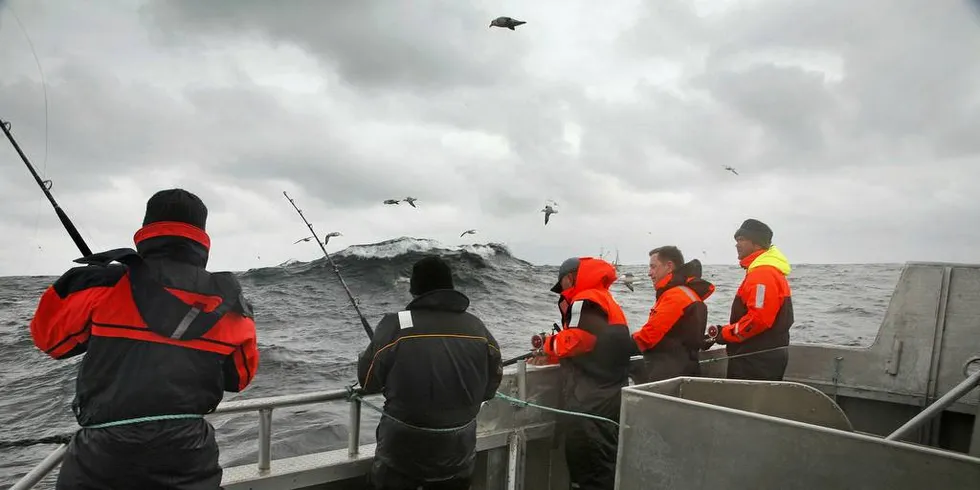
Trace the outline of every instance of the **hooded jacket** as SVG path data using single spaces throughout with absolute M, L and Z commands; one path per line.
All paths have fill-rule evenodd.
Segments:
M 573 286 L 560 292 L 560 301 L 569 305 L 562 316 L 563 330 L 546 338 L 543 346 L 546 354 L 566 368 L 566 409 L 581 410 L 617 419 L 619 414 L 619 390 L 628 384 L 628 376 L 630 357 L 635 350 L 624 313 L 609 291 L 609 287 L 617 278 L 615 268 L 605 260 L 583 257 L 580 261 Z
M 203 415 L 214 411 L 226 391 L 239 392 L 249 385 L 255 375 L 259 356 L 251 307 L 243 296 L 238 281 L 231 273 L 209 273 L 205 269 L 210 241 L 203 229 L 180 222 L 158 222 L 142 227 L 134 237 L 137 249 L 118 249 L 75 260 L 88 265 L 69 270 L 43 293 L 29 328 L 36 347 L 57 360 L 84 354 L 76 381 L 76 395 L 71 408 L 82 428 L 71 441 L 59 477 L 59 487 L 146 488 L 156 486 L 183 489 L 216 488 L 222 476 L 212 427 L 203 419 L 149 421 L 103 428 L 84 428 L 93 425 L 157 415 Z
M 645 324 L 632 336 L 644 358 L 643 382 L 652 382 L 679 376 L 695 376 L 700 374 L 699 355 L 707 322 L 707 308 L 704 302 L 715 290 L 714 285 L 702 278 L 702 267 L 700 261 L 695 259 L 681 266 L 655 284 L 656 301 Z
M 794 317 L 790 286 L 786 278 L 791 270 L 789 262 L 777 247 L 772 246 L 768 249 L 758 251 L 741 260 L 740 265 L 746 269 L 746 274 L 734 298 L 731 310 L 730 323 L 721 328 L 720 336 L 727 345 L 728 356 L 789 345 L 789 330 L 794 322 Z
M 386 466 L 414 479 L 431 481 L 470 476 L 475 468 L 476 418 L 482 403 L 494 397 L 503 375 L 499 345 L 480 319 L 467 311 L 470 300 L 462 293 L 452 289 L 437 289 L 418 296 L 401 313 L 385 315 L 377 326 L 373 339 L 359 359 L 358 378 L 365 393 L 384 393 L 384 412 L 411 427 L 385 417 L 380 420 L 376 430 L 377 442 L 375 457 Z M 455 427 L 459 430 L 436 432 L 423 430 L 427 428 L 447 429 Z
M 562 331 L 545 339 L 544 350 L 552 358 L 559 362 L 563 377 L 563 409 L 596 415 L 615 421 L 619 420 L 622 388 L 628 385 L 630 358 L 635 349 L 623 311 L 609 292 L 609 287 L 618 278 L 614 267 L 604 260 L 580 257 L 573 287 L 560 291 L 559 308 L 562 312 Z M 566 463 L 572 487 L 584 490 L 606 490 L 614 487 L 619 428 L 609 422 L 579 417 L 561 417 L 559 431 L 564 437 Z

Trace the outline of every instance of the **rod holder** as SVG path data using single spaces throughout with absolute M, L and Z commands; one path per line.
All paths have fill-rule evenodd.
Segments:
M 259 471 L 268 471 L 271 466 L 271 442 L 272 420 L 272 408 L 259 409 L 259 436 L 258 459 L 257 467 Z
M 358 456 L 359 452 L 360 423 L 361 419 L 361 401 L 355 397 L 350 400 L 349 421 L 348 430 L 349 434 L 348 449 L 348 454 L 349 458 L 354 458 Z

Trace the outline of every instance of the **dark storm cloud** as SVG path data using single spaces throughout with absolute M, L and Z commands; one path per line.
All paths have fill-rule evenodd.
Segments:
M 468 86 L 492 86 L 519 81 L 524 78 L 523 70 L 513 69 L 529 46 L 527 38 L 512 36 L 503 38 L 486 27 L 493 14 L 469 3 L 449 0 L 425 0 L 399 5 L 378 1 L 344 1 L 336 2 L 309 0 L 280 3 L 257 0 L 200 1 L 192 0 L 154 2 L 144 9 L 145 19 L 172 42 L 185 35 L 231 37 L 257 33 L 275 43 L 282 42 L 294 43 L 314 54 L 325 67 L 336 70 L 345 81 L 360 88 L 371 89 L 417 90 L 429 92 Z
M 58 188 L 72 191 L 97 188 L 106 184 L 108 177 L 125 175 L 141 167 L 161 165 L 180 153 L 180 146 L 174 143 L 184 135 L 186 108 L 180 108 L 182 102 L 146 85 L 121 82 L 110 74 L 78 65 L 69 64 L 47 73 L 47 95 L 49 107 L 47 118 L 49 168 L 57 173 Z M 0 79 L 0 105 L 3 109 L 2 118 L 12 123 L 12 131 L 26 153 L 40 166 L 44 160 L 45 116 L 42 85 L 26 78 Z M 174 140 L 168 139 L 162 135 L 172 135 Z

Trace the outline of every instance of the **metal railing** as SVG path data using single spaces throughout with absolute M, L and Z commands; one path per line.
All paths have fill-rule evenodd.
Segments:
M 348 400 L 350 405 L 348 453 L 351 458 L 358 455 L 360 442 L 361 402 L 357 397 L 350 398 L 347 389 L 334 390 L 230 401 L 220 403 L 214 411 L 206 416 L 253 412 L 259 412 L 258 449 L 257 470 L 268 471 L 271 466 L 272 415 L 273 409 L 295 406 L 299 406 L 339 400 Z M 62 444 L 8 490 L 27 490 L 32 488 L 57 467 L 62 462 L 67 446 Z
M 903 425 L 884 438 L 888 440 L 896 441 L 908 435 L 921 426 L 941 413 L 948 407 L 978 386 L 980 386 L 980 369 L 975 372 Z M 972 361 L 971 359 L 964 368 L 964 373 Z M 974 422 L 980 424 L 980 418 Z

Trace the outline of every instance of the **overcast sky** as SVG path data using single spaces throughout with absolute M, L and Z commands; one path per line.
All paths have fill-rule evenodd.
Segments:
M 733 232 L 746 217 L 762 219 L 776 231 L 774 241 L 793 263 L 934 260 L 980 262 L 980 22 L 965 0 L 664 0 L 416 1 L 111 1 L 85 2 L 13 0 L 0 10 L 0 119 L 13 122 L 13 133 L 43 176 L 54 181 L 52 192 L 94 250 L 130 246 L 151 193 L 175 185 L 199 194 L 210 208 L 211 270 L 238 270 L 321 256 L 311 243 L 292 244 L 306 229 L 281 193 L 286 189 L 321 232 L 340 230 L 345 236 L 330 241 L 330 250 L 407 235 L 451 244 L 503 242 L 519 257 L 541 265 L 617 247 L 625 263 L 646 263 L 649 248 L 670 243 L 709 263 L 735 263 Z M 0 141 L 0 275 L 59 274 L 79 253 L 9 143 Z M 20 18 L 34 44 L 47 84 L 47 119 L 41 79 L 31 49 L 12 12 Z M 488 27 L 490 20 L 505 14 L 528 22 L 514 31 Z M 547 198 L 559 202 L 559 211 L 545 227 L 541 210 Z M 416 196 L 418 208 L 382 205 L 384 199 Z M 458 238 L 469 227 L 480 232 Z

